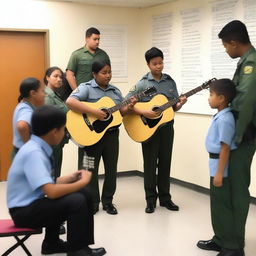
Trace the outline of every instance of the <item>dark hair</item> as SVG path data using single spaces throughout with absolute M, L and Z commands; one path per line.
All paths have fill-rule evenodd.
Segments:
M 38 136 L 42 136 L 47 134 L 50 131 L 56 128 L 58 129 L 62 127 L 66 124 L 66 116 L 65 112 L 62 111 L 54 106 L 50 105 L 44 105 L 42 106 L 37 108 L 33 113 L 31 121 L 32 131 L 32 133 Z
M 145 56 L 146 62 L 149 63 L 151 59 L 155 58 L 156 57 L 162 57 L 160 58 L 164 59 L 163 52 L 159 49 L 155 47 L 152 47 L 152 48 L 147 51 L 146 50 Z
M 25 79 L 21 82 L 19 90 L 20 94 L 20 96 L 18 98 L 18 102 L 19 102 L 24 98 L 26 98 L 30 96 L 30 91 L 35 90 L 33 91 L 37 91 L 38 90 L 40 86 L 40 81 L 36 78 L 30 77 Z
M 247 44 L 251 42 L 250 41 L 247 29 L 245 25 L 245 24 L 238 20 L 233 20 L 224 26 L 220 32 L 219 31 L 218 37 L 223 40 L 223 41 L 229 43 L 227 42 L 235 41 L 239 42 L 243 44 Z
M 63 72 L 59 67 L 56 66 L 50 67 L 46 70 L 44 77 L 44 79 L 43 79 L 46 86 L 48 83 L 47 78 L 45 77 L 49 77 L 55 70 L 59 70 L 61 72 L 62 80 L 63 78 Z
M 235 98 L 236 94 L 236 87 L 234 83 L 230 79 L 224 78 L 226 79 L 221 79 L 217 80 L 210 84 L 210 90 L 214 92 L 218 95 L 223 95 L 228 103 L 229 103 Z
M 97 60 L 93 62 L 92 65 L 92 72 L 94 73 L 98 73 L 101 69 L 107 65 L 111 67 L 111 65 L 109 61 L 107 60 Z
M 100 35 L 100 31 L 96 28 L 95 27 L 91 27 L 87 29 L 85 33 L 85 37 L 87 38 L 91 36 L 93 34 L 95 34 Z

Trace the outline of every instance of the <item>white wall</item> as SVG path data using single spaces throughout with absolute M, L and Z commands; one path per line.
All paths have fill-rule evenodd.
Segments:
M 122 91 L 124 95 L 147 70 L 144 60 L 144 51 L 151 47 L 151 16 L 193 6 L 197 7 L 206 3 L 202 0 L 193 1 L 177 1 L 172 3 L 144 9 L 103 7 L 69 3 L 30 1 L 21 0 L 15 1 L 10 0 L 8 1 L 1 1 L 0 16 L 0 28 L 25 28 L 46 29 L 50 29 L 50 64 L 59 66 L 65 70 L 69 58 L 72 51 L 80 47 L 84 44 L 84 32 L 87 27 L 96 24 L 117 24 L 126 26 L 128 31 L 128 78 L 127 83 L 120 83 L 116 84 Z M 172 166 L 172 176 L 178 179 L 197 184 L 201 186 L 208 187 L 209 180 L 208 171 L 208 156 L 204 148 L 204 139 L 211 120 L 211 116 L 181 113 L 177 113 L 175 117 L 175 136 Z M 128 136 L 122 126 L 120 137 L 120 150 L 119 163 L 118 167 L 119 171 L 138 170 L 143 171 L 143 165 L 140 144 L 133 142 Z M 65 152 L 63 164 L 63 174 L 76 169 L 77 161 L 76 147 L 71 141 L 65 148 Z M 256 196 L 255 175 L 253 172 L 251 190 L 253 196 Z M 255 160 L 251 169 L 255 170 Z

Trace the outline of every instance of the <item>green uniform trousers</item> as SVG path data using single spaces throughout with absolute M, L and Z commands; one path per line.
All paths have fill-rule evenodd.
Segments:
M 155 203 L 158 196 L 160 202 L 165 202 L 171 200 L 170 189 L 170 172 L 172 152 L 174 132 L 173 125 L 173 121 L 159 128 L 155 134 L 146 142 L 142 143 L 142 148 L 144 163 L 144 183 L 145 195 L 147 203 Z
M 67 134 L 65 134 L 65 135 L 61 142 L 57 145 L 52 146 L 53 151 L 54 165 L 54 172 L 53 174 L 54 178 L 58 178 L 61 174 L 62 161 L 63 155 L 63 147 L 64 147 L 67 142 L 68 144 L 69 138 Z
M 243 141 L 236 150 L 231 151 L 229 166 L 229 172 L 227 182 L 225 182 L 224 186 L 217 195 L 220 199 L 221 195 L 225 201 L 225 208 L 221 207 L 214 199 L 211 205 L 212 211 L 212 222 L 214 229 L 215 235 L 212 239 L 220 246 L 227 249 L 237 249 L 244 248 L 245 232 L 245 226 L 249 208 L 250 198 L 249 188 L 250 182 L 250 169 L 253 157 L 256 147 L 256 143 L 253 141 Z M 219 188 L 214 188 L 215 192 Z
M 101 200 L 103 205 L 106 204 L 112 203 L 114 192 L 115 194 L 116 188 L 117 166 L 119 150 L 119 130 L 117 129 L 113 131 L 107 131 L 104 135 L 99 142 L 91 146 L 84 147 L 84 154 L 90 157 L 94 157 L 94 169 L 92 169 L 92 178 L 90 184 L 94 204 L 99 204 L 100 200 L 100 196 L 98 178 L 98 170 L 101 157 L 102 157 L 104 166 L 105 174 L 103 185 Z

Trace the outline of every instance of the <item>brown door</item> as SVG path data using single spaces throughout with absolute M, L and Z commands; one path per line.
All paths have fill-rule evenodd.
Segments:
M 19 93 L 19 85 L 22 80 L 27 77 L 35 77 L 42 80 L 47 61 L 46 60 L 46 32 L 36 32 L 14 31 L 0 31 L 0 181 L 6 180 L 8 170 L 11 162 L 12 140 L 12 117 L 14 109 L 17 104 L 17 100 Z

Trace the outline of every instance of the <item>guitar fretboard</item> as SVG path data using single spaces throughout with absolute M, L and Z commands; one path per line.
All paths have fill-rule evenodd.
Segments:
M 211 83 L 217 79 L 215 78 L 212 79 L 197 87 L 191 90 L 186 93 L 181 95 L 182 96 L 188 97 L 187 98 L 204 89 L 208 87 L 210 83 Z M 180 101 L 180 97 L 176 98 L 172 100 L 171 100 L 164 104 L 159 107 L 161 110 L 162 111 L 163 111 L 170 107 L 175 105 L 176 104 Z
M 131 98 L 130 98 L 126 100 L 125 100 L 118 104 L 112 107 L 107 109 L 108 113 L 111 114 L 116 111 L 123 107 L 124 106 L 125 106 L 131 103 Z M 133 97 L 140 98 L 143 96 L 149 95 L 151 93 L 155 92 L 156 90 L 153 86 L 152 88 L 148 88 L 145 90 L 137 94 L 133 95 Z

